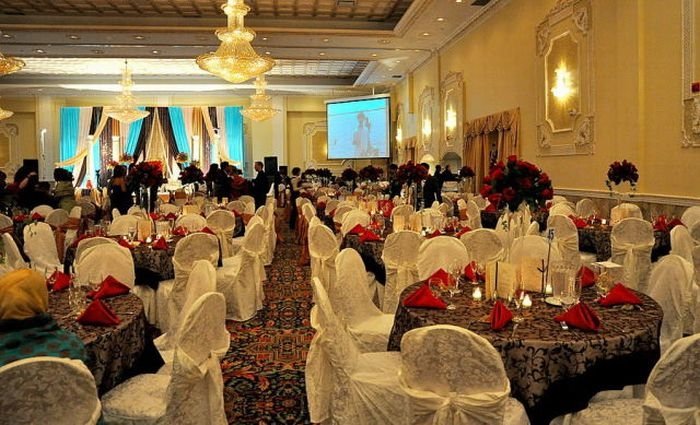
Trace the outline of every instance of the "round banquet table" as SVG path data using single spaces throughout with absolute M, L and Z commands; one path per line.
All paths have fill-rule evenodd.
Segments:
M 88 357 L 86 365 L 93 374 L 99 393 L 104 393 L 124 380 L 128 371 L 134 367 L 144 352 L 147 320 L 144 311 L 143 302 L 136 295 L 130 294 L 104 299 L 103 301 L 120 319 L 120 325 L 109 327 L 82 325 L 76 321 L 76 316 L 70 312 L 68 297 L 68 289 L 60 292 L 50 292 L 49 299 L 49 312 L 61 328 L 73 332 L 82 340 L 86 348 Z
M 386 273 L 384 263 L 382 259 L 382 255 L 384 247 L 384 240 L 378 241 L 373 241 L 361 242 L 359 236 L 354 234 L 349 234 L 344 237 L 340 247 L 340 249 L 351 248 L 357 251 L 362 259 L 366 269 L 366 271 L 373 273 L 377 281 L 384 285 L 386 281 Z
M 455 295 L 453 302 L 457 307 L 454 311 L 433 309 L 409 308 L 400 303 L 396 313 L 394 325 L 389 338 L 388 351 L 398 351 L 403 334 L 418 327 L 440 324 L 449 324 L 464 327 L 487 339 L 501 355 L 511 386 L 511 395 L 524 404 L 532 425 L 547 424 L 557 416 L 583 409 L 593 395 L 602 390 L 619 389 L 626 385 L 643 384 L 659 357 L 659 334 L 663 313 L 659 305 L 648 296 L 637 293 L 643 302 L 641 310 L 620 306 L 605 308 L 595 303 L 596 293 L 591 287 L 584 289 L 581 299 L 599 314 L 602 326 L 599 332 L 587 332 L 570 327 L 566 332 L 553 319 L 562 309 L 544 303 L 540 294 L 533 294 L 533 307 L 524 311 L 525 320 L 515 330 L 512 322 L 500 331 L 492 331 L 488 318 L 493 303 L 472 300 L 472 284 L 463 285 L 463 293 Z M 405 289 L 402 295 L 402 300 L 420 286 L 421 281 Z
M 605 261 L 611 258 L 611 242 L 610 237 L 613 226 L 603 225 L 589 225 L 578 229 L 579 241 L 579 250 L 588 252 L 595 253 L 597 261 Z M 654 230 L 654 236 L 655 242 L 651 254 L 652 261 L 657 261 L 657 259 L 670 253 L 671 245 L 669 231 Z

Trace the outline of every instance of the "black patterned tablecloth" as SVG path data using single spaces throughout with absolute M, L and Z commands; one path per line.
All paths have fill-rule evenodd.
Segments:
M 593 225 L 578 229 L 579 241 L 579 250 L 596 254 L 597 261 L 606 261 L 610 259 L 611 255 L 611 244 L 610 237 L 612 226 L 597 225 Z M 655 230 L 654 235 L 655 242 L 651 254 L 652 261 L 657 261 L 657 259 L 670 253 L 671 246 L 670 239 L 670 232 Z

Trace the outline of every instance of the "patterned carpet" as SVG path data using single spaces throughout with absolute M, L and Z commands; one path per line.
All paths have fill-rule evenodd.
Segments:
M 309 325 L 309 313 L 312 296 L 309 281 L 309 268 L 296 265 L 301 247 L 294 243 L 294 236 L 284 224 L 284 242 L 278 245 L 272 266 L 266 268 L 268 280 L 264 285 L 266 297 L 264 309 L 258 312 L 257 316 L 245 323 L 227 322 L 227 327 L 231 334 L 231 346 L 222 363 L 224 383 L 224 399 L 229 424 L 309 424 L 304 385 L 304 366 L 307 353 L 314 331 Z

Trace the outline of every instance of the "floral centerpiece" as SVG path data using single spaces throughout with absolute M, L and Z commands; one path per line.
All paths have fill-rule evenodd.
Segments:
M 107 169 L 113 169 L 118 165 L 120 165 L 120 163 L 116 161 L 112 160 L 111 160 L 106 163 Z
M 379 167 L 376 167 L 372 165 L 368 165 L 359 171 L 359 177 L 363 180 L 376 181 L 380 179 L 383 174 L 383 169 Z
M 316 169 L 312 168 L 308 168 L 301 174 L 301 178 L 304 180 L 311 179 L 315 176 L 316 176 Z
M 354 169 L 350 168 L 346 168 L 342 173 L 341 175 L 341 179 L 346 182 L 357 180 L 358 174 Z
M 333 178 L 333 174 L 331 170 L 327 168 L 318 168 L 320 169 L 316 169 L 316 175 L 320 178 L 327 179 L 331 180 Z
M 199 184 L 204 183 L 204 176 L 203 171 L 194 164 L 190 164 L 190 165 L 186 167 L 180 172 L 179 179 L 183 185 L 197 183 L 195 184 Z
M 176 163 L 181 164 L 183 164 L 189 161 L 189 157 L 187 153 L 185 152 L 179 152 L 175 157 L 175 159 Z
M 396 177 L 399 182 L 403 184 L 407 184 L 418 183 L 428 178 L 428 170 L 420 164 L 414 164 L 411 160 L 405 164 L 399 166 Z
M 471 178 L 475 176 L 475 174 L 474 170 L 470 167 L 466 165 L 459 170 L 459 177 L 462 178 Z
M 125 152 L 121 154 L 119 161 L 119 163 L 124 164 L 129 164 L 133 162 L 134 160 L 133 156 Z
M 133 166 L 129 172 L 128 177 L 134 184 L 147 187 L 156 187 L 163 183 L 163 164 L 159 161 L 144 161 Z
M 505 163 L 501 161 L 491 168 L 489 175 L 484 177 L 484 184 L 480 192 L 483 197 L 487 199 L 499 209 L 507 206 L 511 212 L 515 212 L 522 202 L 526 202 L 533 210 L 545 208 L 546 202 L 553 197 L 552 183 L 547 174 L 534 164 L 519 159 L 514 155 L 510 155 Z
M 632 191 L 636 191 L 636 185 L 639 178 L 638 168 L 632 163 L 624 159 L 622 162 L 616 161 L 610 164 L 607 174 L 606 187 L 607 185 L 612 195 L 613 189 L 613 183 L 617 186 L 626 181 L 629 183 Z

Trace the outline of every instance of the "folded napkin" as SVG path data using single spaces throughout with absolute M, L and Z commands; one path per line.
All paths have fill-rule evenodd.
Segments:
M 425 283 L 412 293 L 407 296 L 403 301 L 403 305 L 407 307 L 429 308 L 440 309 L 446 309 L 447 305 L 444 301 L 434 295 L 427 283 Z
M 112 276 L 110 275 L 105 278 L 101 284 L 98 289 L 90 291 L 87 296 L 93 299 L 102 299 L 126 294 L 130 292 L 130 288 L 117 280 Z
M 14 216 L 13 219 L 14 222 L 22 222 L 26 221 L 27 217 L 25 214 L 21 214 Z
M 594 272 L 589 268 L 585 266 L 581 266 L 578 272 L 578 274 L 581 278 L 582 287 L 589 287 L 594 285 L 596 281 L 596 277 Z
M 166 250 L 168 249 L 168 245 L 164 238 L 160 237 L 156 241 L 152 243 L 152 249 L 161 250 Z
M 118 244 L 123 247 L 130 249 L 134 249 L 134 246 L 127 240 L 123 238 L 119 238 L 118 240 Z
M 668 231 L 672 230 L 675 226 L 679 225 L 683 225 L 682 221 L 680 219 L 676 218 L 675 218 L 669 222 L 668 225 Z
M 187 233 L 187 229 L 182 226 L 178 226 L 173 229 L 172 234 L 178 236 L 186 236 L 188 232 Z
M 431 233 L 427 235 L 428 238 L 432 238 L 435 237 L 440 236 L 443 234 L 439 231 L 441 230 L 436 229 Z
M 665 215 L 661 215 L 656 218 L 656 219 L 653 225 L 653 229 L 657 231 L 668 231 L 668 221 Z
M 378 203 L 378 207 L 384 216 L 388 218 L 391 217 L 391 214 L 393 210 L 394 206 L 393 202 L 390 200 L 379 200 Z
M 150 213 L 149 215 L 152 220 L 157 221 L 162 218 L 161 214 L 153 212 L 154 213 Z
M 453 226 L 449 225 L 444 228 L 444 230 L 445 232 L 450 233 L 454 232 L 455 230 Z
M 366 231 L 366 230 L 362 225 L 358 224 L 357 223 L 347 234 L 360 235 Z
M 477 282 L 484 281 L 485 277 L 483 273 L 478 273 L 476 263 L 473 261 L 466 266 L 465 265 L 464 273 L 467 279 L 472 282 Z
M 52 291 L 56 292 L 57 291 L 61 291 L 69 287 L 71 280 L 70 276 L 66 274 L 59 271 L 55 271 L 48 280 L 53 280 Z
M 621 283 L 617 283 L 605 296 L 599 299 L 599 304 L 607 307 L 622 304 L 643 304 L 639 297 L 627 288 Z
M 176 220 L 177 218 L 177 214 L 170 212 L 172 213 L 168 213 L 165 217 L 165 219 L 170 220 Z
M 44 220 L 44 216 L 36 212 L 31 215 L 31 219 L 34 220 L 38 221 L 42 221 Z
M 490 314 L 489 318 L 491 329 L 496 330 L 500 330 L 503 328 L 512 320 L 513 316 L 512 312 L 500 301 L 496 301 L 492 310 Z
M 582 330 L 598 331 L 600 327 L 600 320 L 595 312 L 583 302 L 579 302 L 567 311 L 555 317 L 554 320 L 558 322 L 565 322 L 570 326 L 572 326 Z
M 428 280 L 429 281 L 434 278 L 436 278 L 440 280 L 443 284 L 448 285 L 452 280 L 452 278 L 450 274 L 443 269 L 441 268 L 438 270 L 429 277 Z
M 205 227 L 201 229 L 201 232 L 206 233 L 213 235 L 216 235 L 216 233 L 211 229 L 210 228 L 205 226 Z
M 472 230 L 470 227 L 466 226 L 465 225 L 460 231 L 455 234 L 455 237 L 459 238 L 464 234 Z
M 361 243 L 367 242 L 370 241 L 381 241 L 381 237 L 376 234 L 372 231 L 371 230 L 367 230 L 360 235 L 359 239 Z
M 497 207 L 492 203 L 485 208 L 486 213 L 487 212 L 497 212 Z
M 102 326 L 117 326 L 120 322 L 119 317 L 113 312 L 100 299 L 96 299 L 91 302 L 82 314 L 77 319 L 78 323 L 85 325 Z
M 326 203 L 324 202 L 319 202 L 316 207 L 318 208 L 316 209 L 325 209 L 326 207 Z
M 578 230 L 586 227 L 588 225 L 587 221 L 581 218 L 576 216 L 571 215 L 568 217 L 572 220 Z

